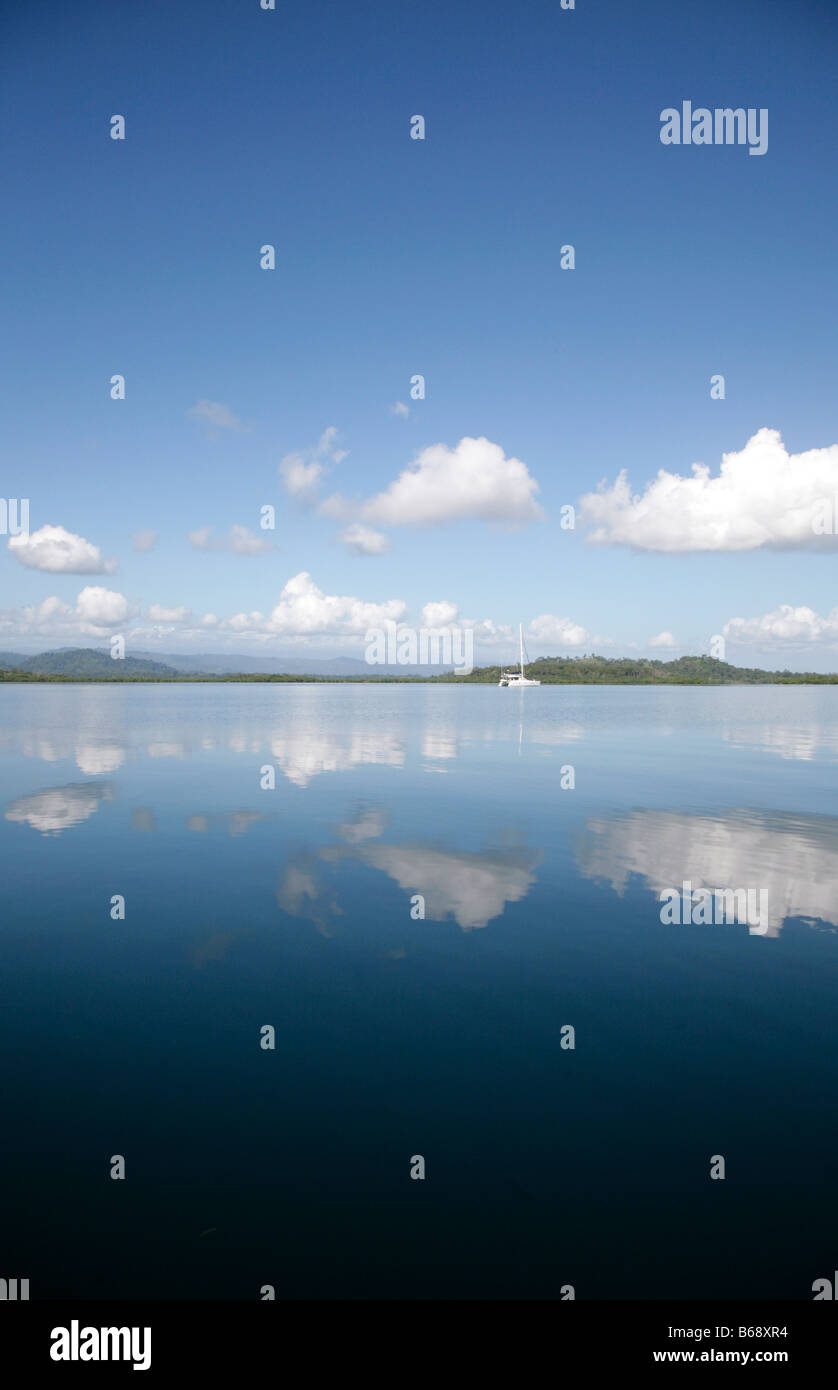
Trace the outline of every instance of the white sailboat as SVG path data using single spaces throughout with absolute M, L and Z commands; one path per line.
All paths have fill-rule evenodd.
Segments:
M 527 678 L 525 674 L 524 659 L 524 648 L 522 630 L 522 624 L 519 623 L 519 638 L 520 672 L 509 672 L 502 670 L 499 682 L 499 687 L 520 688 L 532 686 L 540 686 L 540 681 Z

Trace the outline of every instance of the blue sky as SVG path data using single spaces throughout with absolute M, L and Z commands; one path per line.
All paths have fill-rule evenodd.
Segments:
M 128 634 L 129 650 L 362 653 L 364 629 L 377 611 L 420 625 L 424 606 L 478 626 L 478 661 L 494 661 L 523 620 L 531 651 L 695 652 L 726 632 L 730 661 L 838 670 L 834 535 L 815 537 L 808 516 L 820 496 L 838 495 L 836 357 L 835 15 L 829 4 L 712 0 L 699 6 L 618 3 L 424 4 L 282 0 L 267 13 L 253 0 L 76 6 L 8 4 L 1 19 L 5 317 L 0 378 L 5 426 L 3 496 L 30 499 L 29 543 L 3 539 L 0 648 L 36 650 Z M 746 145 L 663 146 L 660 113 L 682 104 L 768 110 L 768 151 L 754 158 Z M 645 491 L 661 469 L 686 481 L 699 461 L 717 478 L 723 454 L 739 454 L 760 430 L 779 431 L 789 457 L 766 435 L 733 465 L 726 484 L 695 492 L 676 478 L 668 499 Z M 641 509 L 610 501 L 597 522 L 580 499 L 625 471 Z M 288 479 L 318 475 L 316 489 L 289 491 Z M 276 530 L 260 530 L 260 507 L 276 507 Z M 259 268 L 262 245 L 276 246 L 276 270 Z M 126 140 L 110 139 L 111 115 L 125 116 Z M 575 530 L 559 527 L 564 504 L 578 508 Z M 486 456 L 458 448 L 462 439 L 488 440 Z M 125 376 L 126 400 L 110 399 L 110 378 Z M 410 139 L 412 115 L 425 116 L 426 139 Z M 560 269 L 562 245 L 575 247 L 575 269 Z M 713 375 L 725 376 L 725 399 L 710 399 Z M 410 399 L 414 375 L 425 377 L 426 399 Z M 136 533 L 155 533 L 153 548 L 135 551 Z M 346 534 L 383 553 L 356 554 Z

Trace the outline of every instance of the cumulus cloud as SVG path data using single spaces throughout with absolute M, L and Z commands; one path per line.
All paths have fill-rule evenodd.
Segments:
M 183 605 L 175 607 L 167 607 L 157 604 L 151 604 L 148 610 L 148 616 L 151 621 L 156 623 L 173 624 L 183 623 L 191 614 L 190 609 Z
M 381 603 L 367 602 L 353 596 L 328 595 L 319 589 L 309 573 L 301 572 L 287 581 L 275 607 L 267 618 L 258 611 L 237 614 L 225 621 L 224 626 L 238 632 L 258 632 L 286 637 L 320 635 L 364 634 L 369 628 L 381 627 L 388 621 L 397 622 L 404 618 L 408 608 L 403 600 L 391 599 Z
M 459 610 L 458 605 L 449 601 L 442 600 L 427 603 L 422 610 L 422 626 L 426 628 L 438 628 L 447 626 L 457 620 Z
M 272 630 L 285 634 L 357 632 L 361 633 L 388 620 L 397 621 L 403 618 L 407 610 L 403 600 L 391 599 L 381 604 L 366 602 L 352 596 L 327 595 L 320 590 L 307 572 L 301 572 L 286 583 L 270 618 Z
M 157 533 L 152 530 L 141 530 L 132 534 L 134 552 L 146 553 L 151 551 L 157 543 Z
M 99 586 L 87 586 L 78 593 L 75 607 L 54 595 L 47 597 L 41 603 L 0 611 L 0 629 L 7 633 L 28 634 L 66 638 L 81 635 L 104 636 L 115 628 L 123 626 L 133 615 L 135 611 L 123 595 Z
M 189 533 L 188 538 L 194 549 L 218 552 L 225 551 L 243 555 L 253 555 L 276 549 L 274 543 L 249 531 L 248 527 L 238 524 L 233 524 L 228 535 L 213 537 L 213 527 L 207 526 Z
M 129 603 L 123 595 L 100 586 L 87 586 L 78 594 L 75 612 L 82 622 L 98 628 L 108 628 L 117 626 L 123 623 L 129 615 Z
M 673 648 L 677 646 L 676 640 L 671 632 L 666 630 L 650 638 L 649 646 L 655 648 Z
M 64 622 L 73 612 L 72 606 L 56 596 L 50 596 L 37 605 L 26 605 L 20 612 L 23 628 L 31 627 L 38 628 L 52 624 Z M 7 610 L 8 618 L 14 618 L 14 610 Z
M 742 451 L 723 454 L 719 476 L 711 477 L 709 466 L 695 462 L 691 478 L 661 470 L 641 495 L 632 494 L 626 469 L 619 472 L 616 482 L 580 499 L 579 519 L 594 528 L 588 538 L 593 544 L 625 544 L 639 550 L 675 552 L 696 551 L 745 551 L 765 547 L 780 549 L 835 548 L 838 518 L 832 514 L 838 490 L 838 444 L 790 456 L 778 431 L 764 427 L 749 439 Z
M 116 568 L 116 560 L 104 560 L 99 548 L 84 538 L 68 531 L 62 526 L 44 525 L 35 532 L 9 537 L 8 551 L 22 564 L 30 568 L 53 573 L 68 573 L 85 574 L 112 573 Z
M 120 593 L 91 585 L 81 590 L 74 605 L 53 594 L 36 605 L 0 611 L 0 632 L 33 634 L 69 639 L 83 634 L 105 636 L 118 629 L 134 638 L 155 641 L 165 628 L 177 627 L 182 638 L 202 644 L 209 630 L 232 652 L 245 640 L 267 648 L 277 639 L 286 639 L 303 647 L 338 643 L 353 651 L 371 628 L 384 628 L 393 623 L 398 631 L 417 619 L 408 615 L 408 604 L 398 597 L 372 601 L 350 594 L 329 594 L 320 589 L 308 572 L 303 571 L 289 578 L 270 611 L 250 610 L 222 616 L 214 612 L 194 613 L 186 604 L 152 603 L 141 613 L 139 606 Z M 508 646 L 515 635 L 508 625 L 461 616 L 457 604 L 444 598 L 427 602 L 421 610 L 421 626 L 428 629 L 449 629 L 454 625 L 473 634 L 475 642 Z M 552 620 L 566 625 L 570 620 Z
M 533 619 L 528 626 L 526 636 L 535 642 L 568 646 L 579 646 L 594 640 L 586 629 L 568 618 L 550 614 L 544 614 Z
M 336 494 L 325 500 L 321 509 L 325 514 L 340 518 L 354 515 L 373 524 L 425 526 L 460 520 L 479 520 L 519 526 L 544 515 L 535 497 L 540 488 L 523 462 L 513 457 L 506 457 L 501 447 L 485 438 L 464 437 L 453 449 L 442 443 L 425 448 L 385 491 L 361 503 L 352 503 Z
M 335 426 L 329 426 L 322 434 L 316 445 L 311 448 L 284 456 L 277 468 L 287 492 L 302 504 L 312 504 L 315 500 L 320 484 L 329 471 L 331 465 L 336 465 L 347 456 L 347 451 L 337 447 L 338 431 Z
M 793 646 L 817 643 L 831 644 L 838 641 L 838 608 L 833 608 L 826 617 L 822 617 L 809 607 L 803 606 L 796 607 L 786 604 L 762 616 L 748 619 L 737 617 L 730 620 L 723 628 L 723 635 L 731 641 L 745 644 L 758 643 Z
M 463 632 L 471 632 L 477 650 L 477 644 L 490 646 L 495 645 L 508 646 L 513 639 L 517 642 L 517 629 L 505 624 L 495 624 L 490 618 L 476 619 L 461 615 L 457 604 L 449 600 L 437 600 L 426 603 L 421 610 L 421 627 L 429 630 L 456 628 Z
M 383 533 L 358 523 L 354 523 L 338 534 L 338 539 L 342 542 L 354 553 L 367 556 L 376 556 L 386 553 L 390 548 L 390 542 L 387 536 Z
M 224 429 L 236 432 L 241 432 L 246 428 L 240 419 L 225 404 L 204 399 L 200 399 L 186 412 L 189 416 L 214 429 Z

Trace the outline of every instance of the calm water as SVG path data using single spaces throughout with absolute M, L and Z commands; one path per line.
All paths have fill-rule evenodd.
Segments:
M 811 1284 L 838 1266 L 838 934 L 838 690 L 811 688 L 666 689 L 192 685 L 185 686 L 0 687 L 4 909 L 0 946 L 3 1130 L 0 1160 L 3 1276 L 30 1277 L 32 1296 L 258 1299 L 266 1282 L 282 1297 L 557 1297 L 571 1283 L 578 1298 L 811 1297 Z M 762 888 L 769 894 L 765 934 L 737 925 L 662 925 L 658 891 L 688 879 L 696 886 Z M 725 1156 L 726 1180 L 710 1180 L 711 1156 Z M 126 1181 L 108 1177 L 115 1154 L 125 1155 Z M 410 1179 L 411 1156 L 425 1157 L 426 1180 Z M 114 894 L 126 898 L 125 921 L 109 916 Z M 276 1050 L 259 1046 L 265 1024 L 276 1027 Z M 415 894 L 425 897 L 425 920 L 410 917 Z M 575 1049 L 560 1047 L 563 1025 L 575 1028 Z M 266 766 L 275 769 L 275 790 L 260 787 Z

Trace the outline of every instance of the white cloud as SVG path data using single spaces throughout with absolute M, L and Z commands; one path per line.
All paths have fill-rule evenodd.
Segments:
M 152 622 L 168 624 L 181 624 L 191 615 L 190 609 L 183 605 L 175 607 L 167 607 L 157 604 L 152 604 L 148 610 L 148 617 Z
M 493 645 L 508 645 L 513 638 L 517 641 L 517 630 L 508 625 L 502 624 L 496 625 L 490 618 L 480 621 L 464 619 L 459 619 L 460 625 L 464 628 L 472 628 L 475 639 L 482 644 Z
M 27 605 L 20 611 L 24 627 L 32 626 L 36 628 L 65 621 L 73 612 L 71 606 L 56 596 L 50 596 L 42 601 L 39 605 Z
M 517 648 L 517 629 L 491 620 L 463 617 L 454 601 L 442 598 L 426 602 L 419 612 L 409 616 L 407 602 L 397 597 L 374 602 L 352 594 L 330 594 L 321 590 L 307 571 L 290 577 L 269 610 L 244 610 L 225 617 L 213 612 L 195 613 L 185 604 L 150 603 L 143 613 L 123 595 L 98 586 L 82 589 L 74 606 L 54 595 L 26 608 L 0 612 L 0 631 L 70 639 L 83 634 L 102 636 L 115 629 L 130 633 L 135 643 L 148 640 L 152 645 L 174 627 L 183 641 L 200 651 L 210 630 L 225 650 L 270 649 L 280 640 L 313 654 L 334 655 L 336 647 L 357 655 L 369 629 L 411 623 L 430 630 L 455 628 L 472 633 L 476 646 Z M 543 614 L 527 627 L 527 639 L 548 646 L 575 646 L 603 641 L 569 619 Z
M 597 493 L 586 494 L 579 502 L 580 521 L 595 528 L 587 539 L 594 544 L 624 544 L 640 550 L 673 552 L 696 551 L 746 551 L 761 547 L 786 548 L 836 548 L 835 534 L 816 534 L 815 528 L 825 506 L 832 512 L 838 492 L 838 444 L 789 456 L 779 432 L 765 427 L 752 436 L 741 451 L 724 454 L 719 475 L 711 478 L 709 466 L 693 463 L 691 478 L 661 470 L 641 495 L 633 494 L 624 468 L 611 488 L 602 483 Z M 832 531 L 838 530 L 838 517 L 832 516 Z
M 300 572 L 286 583 L 272 612 L 267 617 L 257 610 L 235 614 L 220 625 L 225 629 L 240 634 L 269 637 L 348 636 L 363 636 L 369 628 L 382 627 L 388 621 L 400 622 L 407 612 L 407 604 L 401 599 L 390 599 L 380 603 L 367 602 L 353 596 L 329 595 L 321 591 L 307 572 Z
M 649 639 L 649 646 L 653 648 L 674 648 L 678 645 L 676 640 L 672 633 L 666 630 Z
M 382 626 L 387 620 L 398 621 L 404 617 L 407 607 L 403 600 L 391 599 L 379 604 L 366 602 L 352 596 L 326 595 L 318 588 L 308 573 L 301 572 L 286 583 L 269 620 L 271 631 L 281 634 L 344 633 L 363 633 L 369 628 Z
M 385 491 L 359 504 L 353 504 L 336 494 L 326 499 L 320 510 L 339 519 L 355 515 L 374 524 L 423 526 L 468 519 L 518 525 L 543 517 L 543 511 L 535 500 L 538 485 L 523 462 L 513 457 L 507 458 L 500 446 L 487 439 L 464 437 L 453 450 L 441 442 L 424 449 Z
M 136 610 L 123 595 L 100 586 L 88 586 L 79 591 L 75 607 L 54 595 L 47 597 L 38 604 L 26 605 L 19 609 L 8 609 L 0 612 L 0 629 L 10 634 L 31 635 L 68 639 L 82 635 L 102 637 L 114 628 L 123 627 L 134 615 Z
M 528 638 L 535 642 L 568 646 L 579 646 L 594 640 L 586 629 L 568 618 L 550 614 L 544 614 L 533 619 L 528 626 L 526 634 Z
M 188 538 L 193 548 L 217 552 L 226 551 L 242 555 L 255 555 L 276 549 L 274 543 L 249 531 L 248 527 L 238 524 L 233 524 L 228 535 L 213 537 L 212 533 L 213 527 L 207 526 L 189 533 Z
M 786 604 L 760 617 L 748 619 L 737 617 L 730 620 L 723 628 L 723 635 L 733 642 L 784 645 L 799 645 L 817 643 L 829 644 L 838 641 L 838 608 L 833 608 L 825 619 L 810 608 L 803 606 L 796 607 Z
M 4 610 L 0 616 L 0 627 L 7 632 L 27 635 L 32 634 L 49 637 L 69 638 L 80 635 L 99 636 L 107 635 L 111 629 L 123 626 L 133 615 L 134 610 L 122 594 L 99 586 L 87 586 L 78 593 L 75 607 L 54 595 L 47 597 L 39 605 L 27 605 L 18 610 Z
M 301 504 L 312 503 L 316 498 L 317 491 L 322 480 L 328 473 L 330 464 L 337 464 L 347 456 L 347 451 L 335 447 L 339 434 L 336 426 L 329 426 L 321 435 L 316 445 L 309 449 L 285 455 L 280 462 L 278 470 L 287 492 Z
M 338 539 L 344 543 L 350 550 L 359 555 L 374 556 L 386 553 L 390 548 L 390 542 L 387 536 L 383 533 L 358 523 L 354 523 L 338 534 Z
M 400 401 L 396 401 L 391 407 L 391 413 L 396 416 L 404 419 L 408 418 L 410 412 L 408 406 Z
M 288 493 L 299 500 L 311 499 L 315 494 L 324 470 L 323 464 L 316 460 L 307 461 L 303 455 L 293 453 L 283 458 L 279 465 L 279 472 Z
M 235 432 L 243 431 L 245 427 L 242 422 L 230 409 L 227 405 L 205 399 L 201 399 L 187 411 L 188 415 L 197 420 L 216 429 L 226 429 Z
M 247 527 L 233 523 L 228 541 L 229 549 L 235 554 L 250 555 L 262 553 L 275 549 L 275 544 L 265 537 L 261 537 L 250 532 Z
M 157 533 L 152 530 L 141 530 L 132 534 L 134 552 L 146 553 L 152 550 L 156 544 L 157 540 Z
M 438 628 L 445 627 L 457 620 L 459 610 L 458 605 L 449 601 L 442 600 L 428 603 L 422 608 L 422 626 L 426 628 Z
M 89 624 L 95 627 L 104 628 L 114 627 L 123 623 L 129 615 L 129 605 L 127 599 L 120 593 L 106 589 L 100 586 L 86 586 L 77 596 L 76 614 L 82 623 Z
M 116 560 L 103 560 L 99 547 L 60 526 L 45 525 L 35 532 L 9 537 L 8 550 L 21 564 L 34 569 L 54 573 L 70 573 L 85 574 L 112 573 L 116 568 Z
M 247 633 L 263 631 L 267 630 L 266 620 L 263 614 L 257 610 L 252 610 L 249 614 L 242 612 L 234 615 L 230 618 L 224 620 L 223 625 L 233 631 L 239 633 Z
M 384 627 L 387 622 L 399 623 L 406 618 L 407 606 L 402 599 L 391 598 L 377 604 L 352 595 L 325 594 L 305 571 L 290 578 L 281 591 L 278 601 L 267 615 L 258 610 L 240 612 L 223 619 L 210 611 L 199 618 L 185 605 L 150 605 L 145 616 L 148 626 L 138 622 L 138 609 L 121 594 L 96 586 L 82 589 L 74 606 L 53 595 L 38 604 L 0 612 L 0 632 L 69 638 L 81 635 L 104 636 L 114 629 L 130 630 L 134 638 L 160 635 L 153 625 L 178 626 L 182 637 L 202 642 L 210 629 L 237 646 L 236 639 L 246 638 L 267 646 L 280 637 L 306 646 L 308 638 L 341 642 L 354 650 L 370 628 Z

